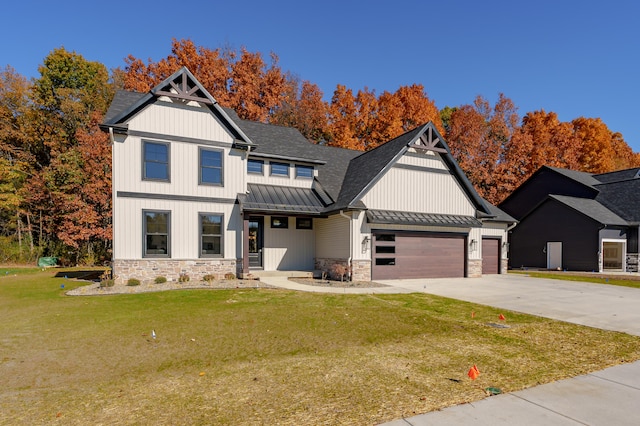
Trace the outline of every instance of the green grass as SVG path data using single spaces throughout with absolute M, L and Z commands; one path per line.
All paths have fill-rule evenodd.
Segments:
M 423 294 L 397 295 L 352 295 L 318 294 L 266 289 L 238 290 L 184 290 L 152 293 L 71 297 L 63 293 L 82 283 L 52 276 L 57 270 L 14 275 L 0 279 L 0 310 L 3 322 L 0 332 L 0 376 L 4 382 L 0 394 L 1 424 L 46 424 L 58 421 L 69 424 L 375 424 L 485 397 L 484 387 L 498 387 L 507 392 L 595 370 L 640 358 L 640 339 L 625 334 L 608 332 Z M 499 329 L 488 326 L 504 313 L 511 328 Z M 470 366 L 476 364 L 482 373 L 474 383 L 466 375 Z
M 511 273 L 530 276 L 536 278 L 543 278 L 563 280 L 567 281 L 586 282 L 601 284 L 605 284 L 629 287 L 634 288 L 640 288 L 640 277 L 632 275 L 616 275 L 596 274 L 573 272 L 550 272 L 528 271 L 508 271 Z

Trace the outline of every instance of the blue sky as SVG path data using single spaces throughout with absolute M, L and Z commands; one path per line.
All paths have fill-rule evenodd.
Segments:
M 172 38 L 193 40 L 195 44 L 212 48 L 228 46 L 279 55 L 281 68 L 319 85 L 328 100 L 339 83 L 356 91 L 365 87 L 379 92 L 396 90 L 399 86 L 420 83 L 439 108 L 471 103 L 478 94 L 494 103 L 500 92 L 512 99 L 521 115 L 539 109 L 556 112 L 561 120 L 568 121 L 580 116 L 601 118 L 611 130 L 622 133 L 626 141 L 636 152 L 640 151 L 640 2 L 633 0 L 592 1 L 546 0 L 523 2 L 510 0 L 412 1 L 405 0 L 383 1 L 303 1 L 219 1 L 113 0 L 109 2 L 23 0 L 2 5 L 0 67 L 10 65 L 26 77 L 38 77 L 38 67 L 53 49 L 62 46 L 110 68 L 124 67 L 127 54 L 144 59 L 158 60 L 169 55 Z

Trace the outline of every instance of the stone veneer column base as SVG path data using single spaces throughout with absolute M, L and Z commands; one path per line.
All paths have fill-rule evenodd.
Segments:
M 352 260 L 351 281 L 371 281 L 371 261 L 367 260 Z M 334 265 L 338 264 L 347 267 L 348 265 L 348 259 L 342 258 L 316 258 L 315 263 L 315 269 L 326 273 L 330 276 L 333 269 Z
M 236 259 L 209 259 L 187 260 L 159 259 L 145 259 L 131 260 L 117 259 L 112 262 L 113 277 L 116 285 L 126 284 L 129 278 L 134 278 L 139 280 L 143 283 L 153 283 L 156 277 L 163 276 L 169 281 L 177 281 L 182 273 L 188 275 L 190 280 L 202 280 L 205 275 L 213 275 L 218 279 L 223 279 L 226 274 L 237 274 Z
M 352 280 L 357 281 L 371 281 L 372 277 L 371 276 L 371 260 L 352 260 Z
M 481 277 L 482 275 L 482 260 L 480 259 L 470 259 L 472 260 L 468 260 L 468 265 L 467 276 L 473 278 Z
M 501 269 L 500 273 L 503 274 L 507 274 L 508 272 L 508 259 L 501 259 Z

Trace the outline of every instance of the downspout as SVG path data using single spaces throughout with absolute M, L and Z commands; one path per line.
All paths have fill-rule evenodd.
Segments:
M 353 222 L 352 217 L 348 216 L 342 212 L 344 211 L 340 209 L 339 215 L 349 220 L 349 256 L 347 261 L 349 282 L 350 280 L 351 282 L 352 274 L 352 259 L 351 255 L 353 251 Z

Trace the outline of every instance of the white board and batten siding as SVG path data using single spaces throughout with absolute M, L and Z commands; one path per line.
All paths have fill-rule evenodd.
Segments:
M 413 155 L 405 156 L 398 163 L 424 168 L 423 170 L 398 167 L 391 167 L 373 187 L 362 197 L 362 201 L 371 209 L 428 213 L 434 213 L 472 216 L 476 214 L 474 206 L 453 176 L 443 169 L 440 160 L 434 160 L 434 156 L 426 156 L 420 157 Z M 444 172 L 433 171 L 428 169 L 442 169 Z
M 314 269 L 315 253 L 315 233 L 313 229 L 309 230 L 296 229 L 296 221 L 295 217 L 288 217 L 288 229 L 271 228 L 271 216 L 264 216 L 264 237 L 263 260 L 263 267 L 265 271 L 284 270 L 291 270 L 306 271 Z M 316 227 L 316 218 L 312 226 Z
M 133 133 L 138 132 L 148 132 L 150 128 L 158 137 L 129 136 L 122 142 L 119 137 L 114 145 L 114 187 L 119 191 L 143 193 L 153 193 L 225 198 L 233 198 L 247 189 L 244 181 L 246 162 L 241 151 L 231 149 L 233 138 L 211 113 L 203 109 L 179 107 L 159 102 L 146 108 L 129 121 L 129 131 Z M 143 141 L 169 143 L 170 167 L 170 182 L 162 182 L 146 181 L 142 179 L 143 155 Z M 223 150 L 223 186 L 199 185 L 199 148 Z M 184 141 L 185 137 L 193 140 Z
M 243 224 L 240 219 L 239 206 L 232 204 L 214 204 L 201 202 L 161 200 L 132 198 L 120 198 L 114 207 L 114 215 L 117 219 L 114 223 L 114 259 L 143 259 L 143 211 L 147 210 L 160 211 L 170 211 L 170 247 L 171 259 L 199 259 L 199 213 L 211 213 L 224 214 L 224 233 L 223 237 L 224 259 L 236 259 L 242 256 L 241 251 L 241 242 L 237 237 L 242 235 Z
M 350 224 L 350 220 L 339 215 L 333 215 L 327 218 L 314 219 L 314 228 L 316 232 L 316 236 L 315 245 L 317 258 L 346 258 L 350 257 L 349 240 Z

